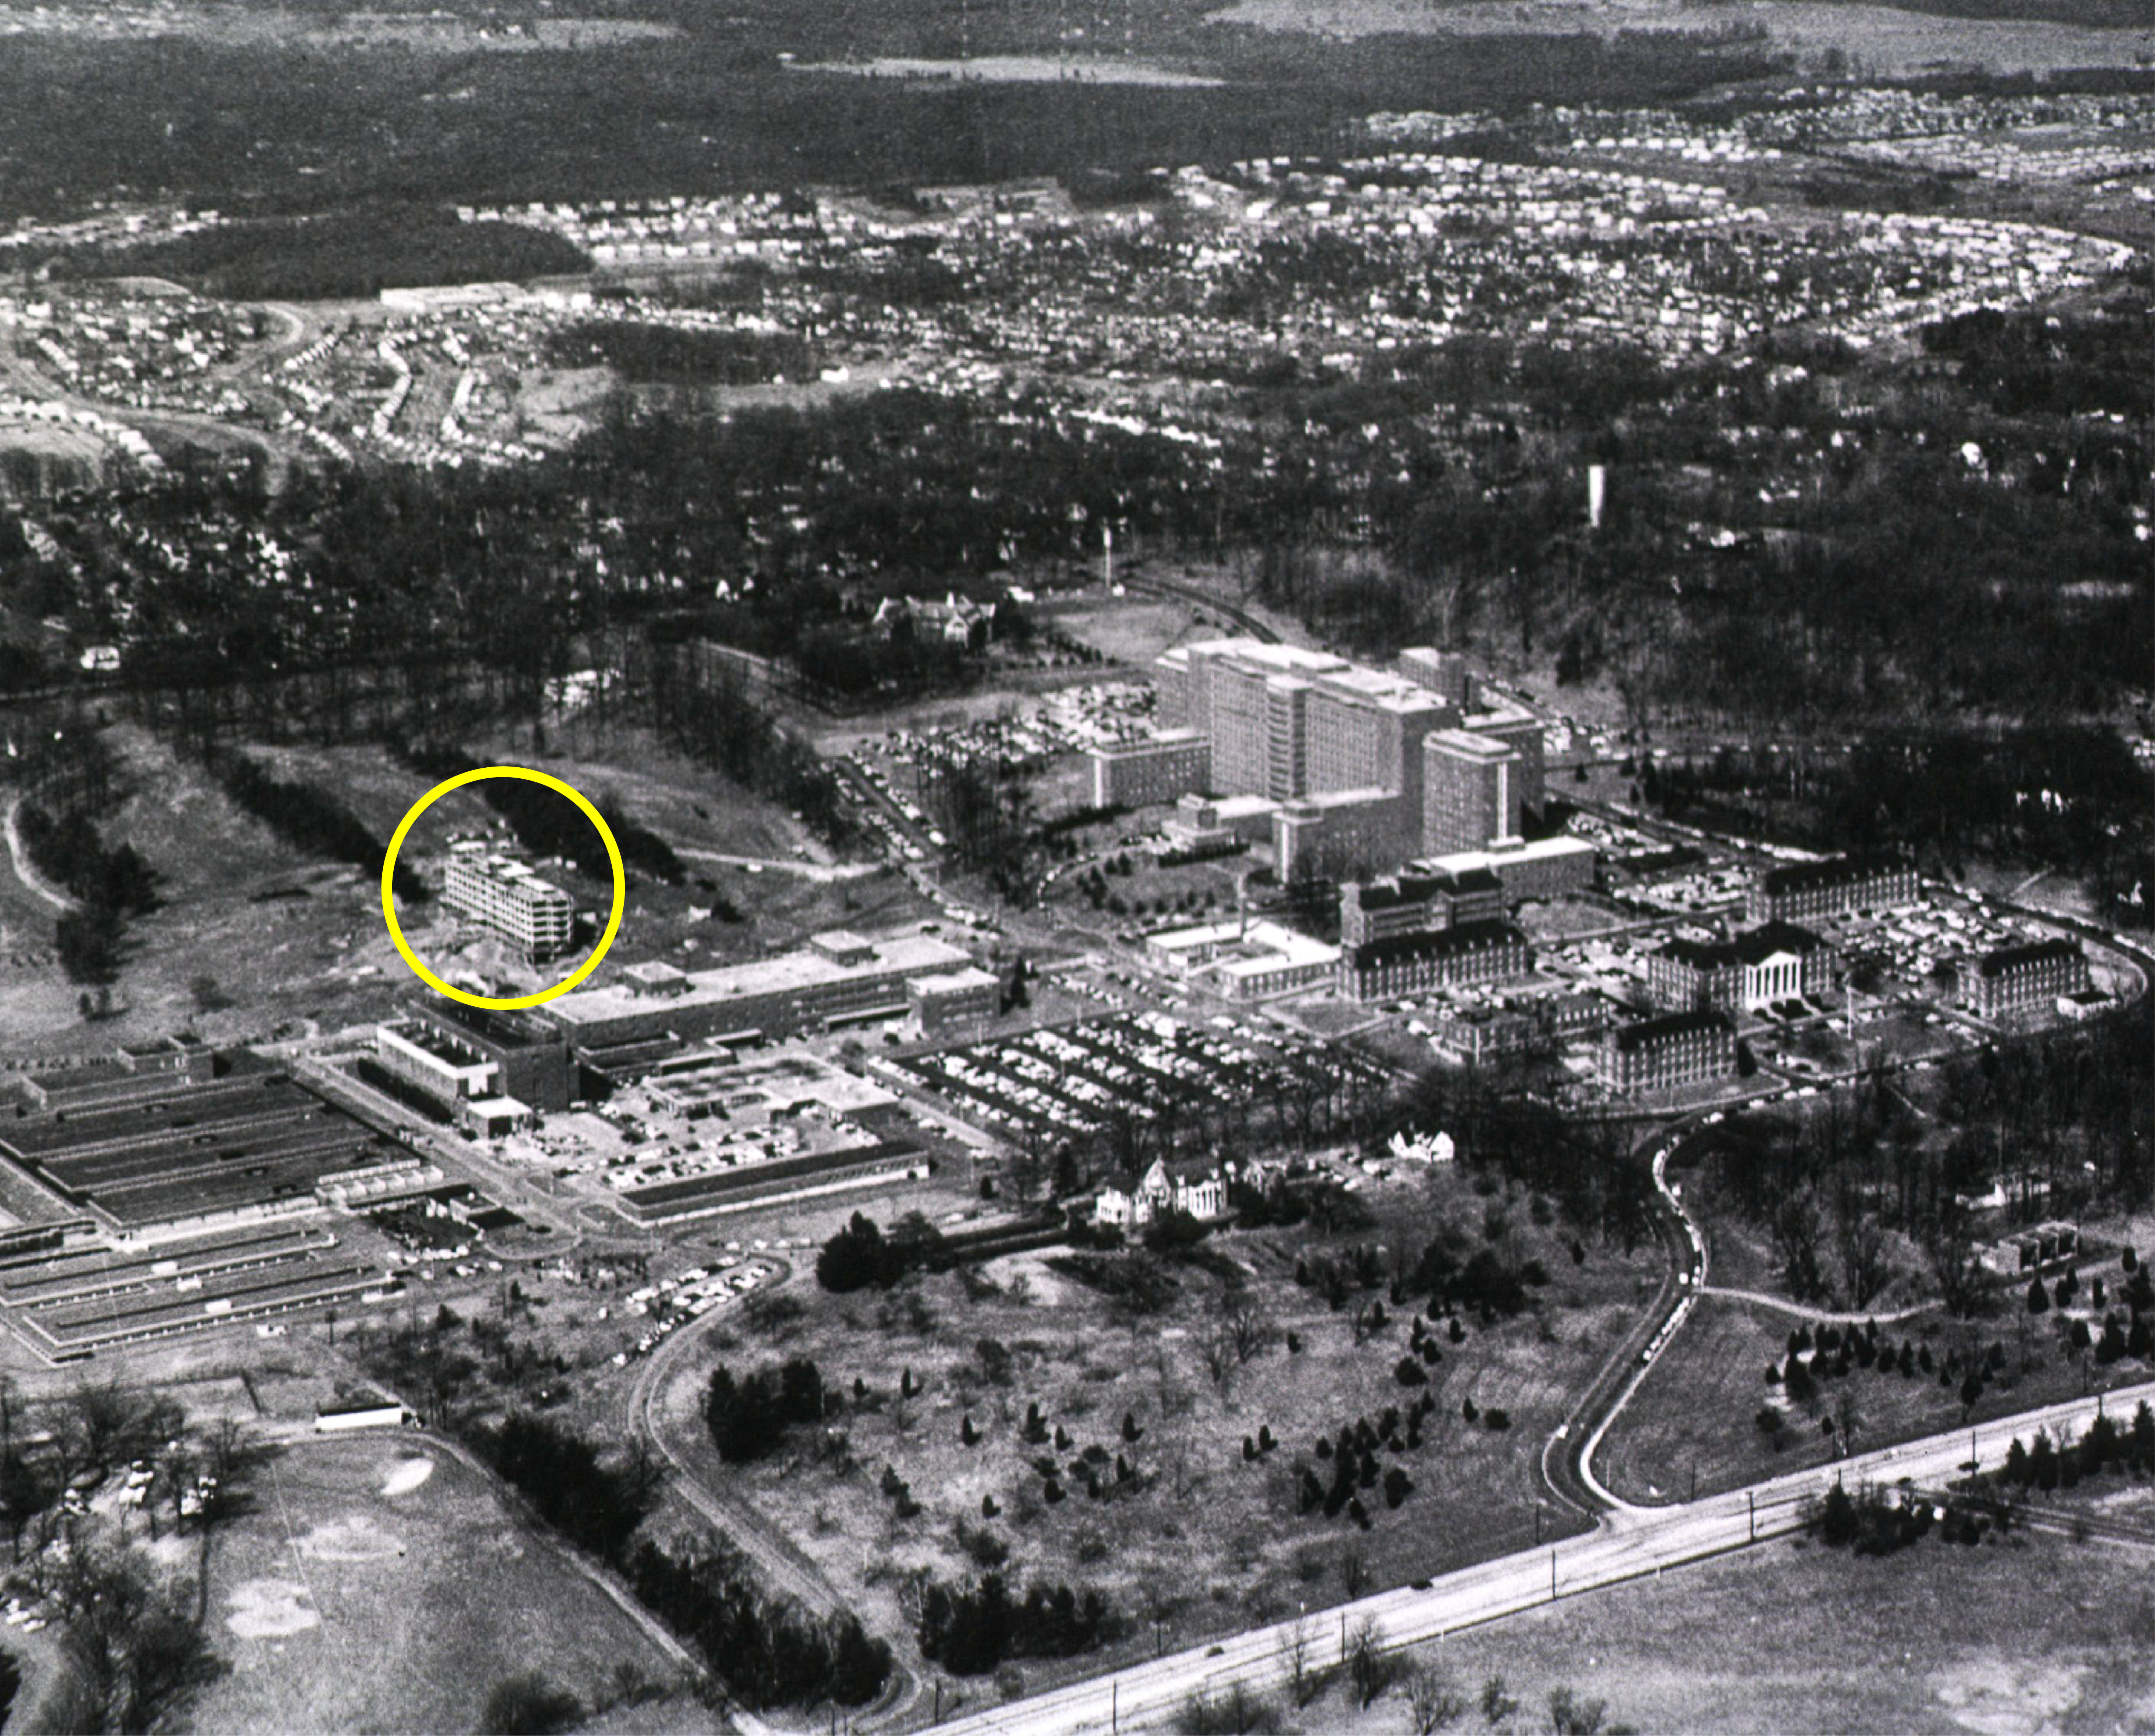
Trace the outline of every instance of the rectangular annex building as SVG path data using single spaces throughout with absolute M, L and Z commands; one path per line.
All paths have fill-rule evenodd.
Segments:
M 1350 949 L 1340 957 L 1337 987 L 1343 998 L 1364 1003 L 1454 985 L 1507 981 L 1527 974 L 1533 969 L 1533 952 L 1525 933 L 1513 925 L 1502 921 L 1477 921 L 1429 932 L 1399 934 Z

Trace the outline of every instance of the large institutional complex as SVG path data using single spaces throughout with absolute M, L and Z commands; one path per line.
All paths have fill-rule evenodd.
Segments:
M 516 943 L 530 959 L 539 960 L 567 952 L 572 942 L 574 910 L 570 896 L 524 864 L 491 852 L 483 842 L 467 840 L 452 845 L 445 874 L 443 896 L 448 906 Z
M 1457 657 L 1420 647 L 1403 653 L 1394 672 L 1374 669 L 1333 655 L 1246 637 L 1195 642 L 1169 650 L 1154 665 L 1159 730 L 1154 737 L 1093 751 L 1093 798 L 1103 805 L 1143 806 L 1199 798 L 1199 811 L 1185 822 L 1193 850 L 1226 836 L 1270 845 L 1282 880 L 1374 872 L 1416 858 L 1517 845 L 1526 813 L 1539 810 L 1543 800 L 1543 726 L 1528 710 L 1477 688 Z

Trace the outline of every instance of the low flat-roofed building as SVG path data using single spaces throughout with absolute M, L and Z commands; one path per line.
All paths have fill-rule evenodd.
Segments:
M 934 937 L 908 931 L 870 939 L 844 930 L 813 937 L 806 946 L 770 958 L 688 973 L 648 993 L 629 980 L 571 992 L 545 1003 L 540 1014 L 566 1033 L 578 1048 L 632 1042 L 670 1034 L 688 1041 L 751 1034 L 770 1039 L 864 1018 L 900 1015 L 909 1010 L 906 983 L 911 978 L 949 973 L 972 963 L 968 952 Z
M 402 1148 L 297 1084 L 283 1070 L 248 1050 L 225 1052 L 216 1078 L 197 1080 L 177 1073 L 157 1076 L 162 1089 L 151 1095 L 119 1086 L 102 1100 L 77 1099 L 61 1110 L 27 1110 L 0 1121 L 0 1154 L 115 1240 L 156 1239 L 199 1229 L 318 1210 L 339 1177 L 372 1175 L 386 1165 L 415 1162 Z
M 1597 860 L 1595 847 L 1584 840 L 1562 835 L 1544 839 L 1518 841 L 1487 849 L 1458 851 L 1430 858 L 1418 866 L 1458 876 L 1484 871 L 1495 876 L 1508 906 L 1530 901 L 1547 901 L 1587 891 L 1594 886 Z
M 1246 795 L 1216 799 L 1193 794 L 1180 798 L 1174 812 L 1163 819 L 1161 830 L 1171 853 L 1194 859 L 1231 854 L 1252 845 L 1268 844 L 1272 840 L 1274 818 L 1282 804 L 1262 796 Z
M 458 1125 L 463 1129 L 487 1139 L 501 1137 L 529 1126 L 534 1118 L 530 1106 L 513 1097 L 495 1095 L 466 1100 L 458 1106 Z
M 377 1028 L 376 1060 L 386 1071 L 453 1111 L 471 1099 L 494 1095 L 511 1096 L 547 1113 L 566 1109 L 575 1095 L 574 1071 L 566 1040 L 558 1028 L 525 1012 L 472 1008 L 433 996 L 409 1004 L 404 1019 Z
M 1331 978 L 1339 955 L 1337 948 L 1272 922 L 1261 920 L 1231 919 L 1148 936 L 1145 947 L 1155 962 L 1185 977 L 1203 979 L 1226 998 L 1245 1001 L 1267 998 L 1319 985 Z

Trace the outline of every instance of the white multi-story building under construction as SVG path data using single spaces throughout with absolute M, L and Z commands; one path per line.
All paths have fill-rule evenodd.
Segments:
M 490 851 L 482 841 L 468 840 L 452 845 L 445 875 L 443 899 L 451 908 L 519 945 L 528 957 L 535 960 L 557 956 L 571 949 L 575 909 L 568 894 L 537 875 L 529 865 Z

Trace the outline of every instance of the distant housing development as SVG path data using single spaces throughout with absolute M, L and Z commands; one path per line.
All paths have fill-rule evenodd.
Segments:
M 522 863 L 492 852 L 481 841 L 464 840 L 452 845 L 445 874 L 443 896 L 448 906 L 516 943 L 529 958 L 537 960 L 557 956 L 569 950 L 573 938 L 574 906 L 568 896 Z

